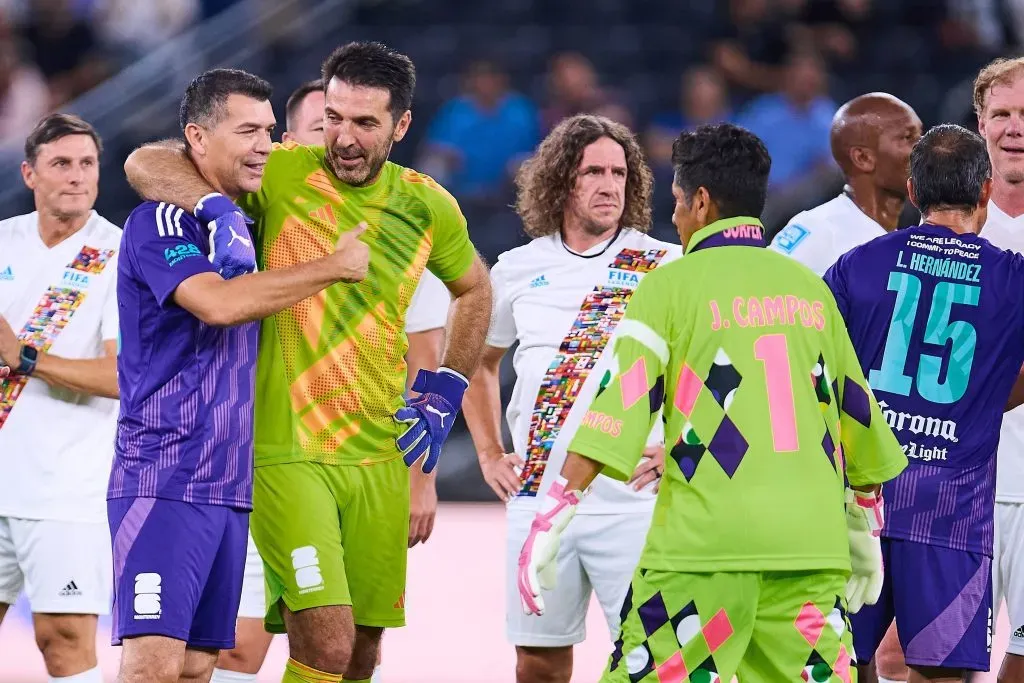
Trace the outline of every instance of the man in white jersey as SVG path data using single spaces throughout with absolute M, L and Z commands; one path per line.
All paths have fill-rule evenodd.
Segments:
M 1024 58 L 996 60 L 981 70 L 974 84 L 974 104 L 979 123 L 979 131 L 986 142 L 992 166 L 992 191 L 982 235 L 997 247 L 1024 253 Z M 993 562 L 993 610 L 997 612 L 1004 597 L 1012 632 L 999 676 L 1000 683 L 1024 683 L 1024 407 L 1019 407 L 1005 414 L 1002 422 L 997 459 L 997 475 Z
M 540 617 L 524 615 L 515 582 L 517 560 L 540 500 L 560 470 L 567 446 L 606 370 L 599 359 L 635 288 L 646 273 L 681 254 L 681 248 L 646 236 L 650 221 L 651 176 L 635 137 L 627 128 L 602 117 L 582 115 L 563 120 L 519 171 L 517 210 L 533 242 L 502 254 L 491 272 L 495 308 L 481 365 L 472 380 L 463 407 L 486 482 L 507 504 L 506 606 L 508 639 L 516 646 L 518 683 L 569 683 L 572 671 L 572 647 L 585 639 L 585 617 L 593 590 L 603 609 L 613 641 L 618 631 L 619 611 L 647 534 L 664 461 L 660 420 L 642 462 L 628 485 L 600 476 L 579 512 L 583 523 L 564 538 L 557 558 L 558 592 L 546 595 L 546 612 Z M 500 420 L 499 365 L 508 348 L 519 341 L 513 362 L 518 379 L 506 413 L 514 444 L 512 453 L 504 449 Z
M 869 93 L 847 102 L 835 113 L 830 136 L 833 155 L 844 175 L 846 185 L 840 195 L 824 204 L 796 215 L 773 239 L 770 248 L 792 257 L 821 275 L 849 250 L 896 229 L 907 199 L 907 183 L 910 150 L 921 135 L 921 121 L 909 105 L 886 93 Z
M 236 645 L 234 649 L 221 651 L 210 683 L 242 683 L 255 681 L 274 637 L 264 629 L 264 617 L 266 613 L 263 564 L 250 534 L 236 632 Z M 407 350 L 407 390 L 421 369 L 436 370 L 443 355 L 444 333 L 451 297 L 447 288 L 439 278 L 428 271 L 424 271 L 410 303 L 406 318 Z M 304 145 L 322 145 L 325 96 L 322 81 L 317 79 L 301 84 L 289 97 L 286 103 L 286 130 L 281 137 L 284 142 L 292 141 Z M 437 506 L 435 472 L 428 475 L 413 467 L 410 471 L 411 497 L 409 547 L 427 541 L 432 532 Z M 381 681 L 378 654 L 378 666 L 371 681 L 377 683 Z
M 0 470 L 3 474 L 3 492 L 0 496 L 0 620 L 24 587 L 34 616 L 35 633 L 51 682 L 101 683 L 96 654 L 97 615 L 110 613 L 112 561 L 105 507 L 118 409 L 116 358 L 118 349 L 117 260 L 122 231 L 92 210 L 98 193 L 100 140 L 93 127 L 77 117 L 58 113 L 41 120 L 26 140 L 22 176 L 34 196 L 36 212 L 0 221 L 0 365 L 11 366 L 12 375 L 0 381 Z
M 911 107 L 892 95 L 876 92 L 859 96 L 844 104 L 834 116 L 830 137 L 833 156 L 844 175 L 845 185 L 842 194 L 826 203 L 798 214 L 775 237 L 769 248 L 792 257 L 821 276 L 846 252 L 899 227 L 899 218 L 906 204 L 910 152 L 922 134 L 922 122 Z M 909 674 L 894 626 L 887 632 L 875 655 L 876 670 L 863 683 L 905 681 Z

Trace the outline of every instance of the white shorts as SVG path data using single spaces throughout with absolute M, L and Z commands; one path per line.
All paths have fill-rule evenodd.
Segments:
M 541 647 L 563 647 L 583 642 L 586 638 L 585 621 L 593 589 L 605 615 L 612 641 L 618 636 L 621 606 L 645 543 L 654 507 L 645 511 L 620 514 L 590 514 L 576 515 L 562 535 L 557 562 L 557 584 L 554 591 L 544 591 L 545 612 L 543 616 L 526 615 L 522 608 L 516 581 L 519 554 L 528 534 L 535 513 L 523 511 L 507 513 L 506 635 L 514 646 Z
M 13 604 L 24 587 L 33 613 L 56 613 L 105 615 L 110 613 L 112 594 L 113 574 L 109 525 L 103 522 L 73 522 L 0 517 L 0 603 Z
M 1005 598 L 1011 632 L 1006 653 L 1024 656 L 1024 503 L 1004 503 L 996 502 L 995 509 L 993 568 L 993 609 L 997 614 L 1001 601 Z
M 263 620 L 266 615 L 266 603 L 263 562 L 257 550 L 250 532 L 248 541 L 238 618 L 250 618 Z

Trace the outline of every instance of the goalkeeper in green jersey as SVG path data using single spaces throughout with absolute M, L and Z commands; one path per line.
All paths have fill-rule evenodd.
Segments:
M 902 472 L 907 460 L 873 400 L 830 290 L 810 269 L 766 249 L 761 221 L 771 161 L 763 144 L 754 134 L 725 123 L 682 134 L 673 147 L 675 212 L 673 218 L 686 253 L 683 258 L 648 275 L 636 291 L 613 339 L 612 363 L 569 449 L 569 457 L 535 520 L 519 559 L 518 586 L 527 613 L 543 612 L 542 589 L 553 589 L 550 573 L 560 536 L 598 472 L 626 480 L 634 469 L 659 408 L 663 407 L 670 453 L 646 545 L 622 609 L 622 629 L 603 679 L 604 683 L 653 683 L 657 681 L 794 681 L 854 680 L 852 639 L 846 613 L 877 599 L 882 580 L 878 534 L 883 520 L 879 484 Z

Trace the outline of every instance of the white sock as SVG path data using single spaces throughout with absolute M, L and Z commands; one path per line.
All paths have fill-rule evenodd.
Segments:
M 102 673 L 99 667 L 94 668 L 75 675 L 64 677 L 49 677 L 48 680 L 51 683 L 104 683 Z
M 895 681 L 878 676 L 878 682 L 881 683 L 904 683 L 906 682 Z
M 257 680 L 257 674 L 250 674 L 215 668 L 209 683 L 251 683 Z
M 377 666 L 374 670 L 370 680 L 371 683 L 382 683 L 381 671 L 381 667 Z

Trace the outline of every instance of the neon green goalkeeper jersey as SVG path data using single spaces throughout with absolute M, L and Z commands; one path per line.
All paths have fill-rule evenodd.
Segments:
M 358 464 L 382 461 L 399 456 L 395 440 L 400 428 L 392 416 L 404 403 L 407 340 L 404 330 L 406 312 L 421 275 L 426 267 L 447 283 L 466 274 L 475 257 L 465 220 L 454 198 L 427 175 L 387 162 L 376 182 L 363 188 L 346 185 L 333 174 L 324 158 L 324 148 L 277 143 L 269 158 L 260 191 L 244 196 L 239 204 L 257 222 L 254 233 L 260 269 L 284 268 L 332 253 L 339 235 L 365 221 L 368 227 L 362 239 L 370 246 L 368 277 L 356 284 L 339 283 L 262 322 L 256 377 L 255 454 L 257 466 L 306 460 L 330 464 Z
M 613 339 L 612 364 L 568 449 L 604 464 L 604 474 L 626 480 L 636 467 L 659 407 L 664 406 L 666 446 L 665 472 L 640 567 L 682 572 L 821 570 L 850 571 L 844 500 L 844 476 L 853 486 L 880 483 L 895 477 L 908 462 L 869 390 L 832 294 L 819 276 L 793 260 L 764 248 L 763 227 L 755 218 L 735 218 L 709 225 L 692 237 L 685 256 L 648 274 L 635 292 Z

